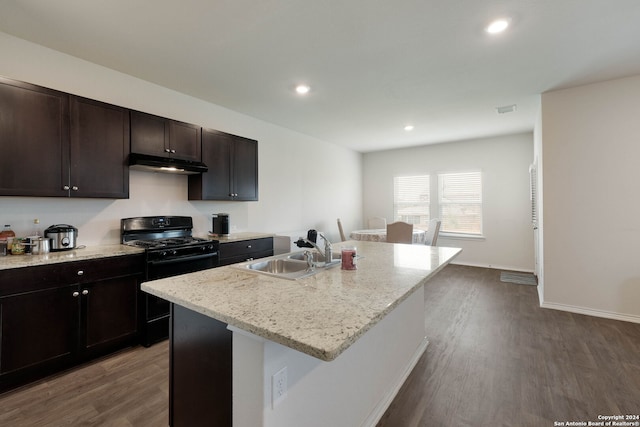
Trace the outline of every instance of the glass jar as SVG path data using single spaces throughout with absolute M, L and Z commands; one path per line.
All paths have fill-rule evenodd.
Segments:
M 11 254 L 14 255 L 21 255 L 25 253 L 25 247 L 23 243 L 23 239 L 21 238 L 14 238 L 13 241 L 11 248 Z

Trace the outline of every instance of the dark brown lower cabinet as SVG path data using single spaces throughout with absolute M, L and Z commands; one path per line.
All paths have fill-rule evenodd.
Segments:
M 220 247 L 220 253 L 219 266 L 223 266 L 246 261 L 253 259 L 257 259 L 274 255 L 274 246 L 272 237 L 262 238 L 232 242 L 221 242 Z
M 16 387 L 73 365 L 133 344 L 137 343 L 137 300 L 139 280 L 142 276 L 143 258 L 136 255 L 4 270 L 0 276 L 0 392 Z
M 90 355 L 98 355 L 103 353 L 116 343 L 126 341 L 137 334 L 137 292 L 138 278 L 134 276 L 127 276 L 118 278 L 105 280 L 89 284 L 81 287 L 81 306 L 80 351 Z
M 194 427 L 205 426 L 232 427 L 232 332 L 228 330 L 226 324 L 175 304 L 171 304 L 170 351 L 170 394 L 169 423 L 171 427 Z
M 1 319 L 1 328 L 0 377 L 4 380 L 5 376 L 17 378 L 20 373 L 64 365 L 70 361 L 74 355 L 76 338 L 74 334 L 79 320 L 78 301 L 71 297 L 75 285 L 26 293 L 0 299 Z

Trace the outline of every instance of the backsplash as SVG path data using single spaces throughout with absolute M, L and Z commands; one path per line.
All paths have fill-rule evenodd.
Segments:
M 130 199 L 83 199 L 16 197 L 0 197 L 0 225 L 10 224 L 17 236 L 32 235 L 36 228 L 41 235 L 46 228 L 55 224 L 69 224 L 78 228 L 78 245 L 116 244 L 120 242 L 120 219 L 128 217 L 158 215 L 181 215 L 194 217 L 194 235 L 205 236 L 211 228 L 211 214 L 221 212 L 230 213 L 232 231 L 242 231 L 247 229 L 247 202 L 196 202 L 187 200 L 187 177 L 183 175 L 173 175 L 130 171 Z M 33 225 L 36 217 L 39 221 L 39 225 Z

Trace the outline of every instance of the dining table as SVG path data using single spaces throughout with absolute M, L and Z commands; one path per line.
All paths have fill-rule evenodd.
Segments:
M 369 229 L 355 230 L 350 233 L 350 238 L 354 240 L 363 241 L 382 242 L 386 242 L 387 232 L 386 228 L 381 229 Z M 415 244 L 424 244 L 426 235 L 426 233 L 424 230 L 416 229 L 414 228 L 412 236 L 413 242 Z

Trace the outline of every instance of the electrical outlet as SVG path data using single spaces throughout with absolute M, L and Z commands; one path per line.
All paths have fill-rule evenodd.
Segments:
M 272 376 L 272 408 L 274 408 L 286 398 L 287 394 L 287 368 L 286 366 L 277 372 Z

